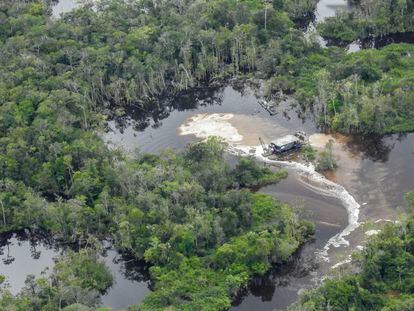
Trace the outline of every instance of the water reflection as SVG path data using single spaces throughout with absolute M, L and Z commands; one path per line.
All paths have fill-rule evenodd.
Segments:
M 275 265 L 264 277 L 256 278 L 250 280 L 247 288 L 239 294 L 233 303 L 233 308 L 230 310 L 278 310 L 287 306 L 294 301 L 298 291 L 312 286 L 315 274 L 311 272 L 317 270 L 318 265 L 313 254 L 313 246 L 305 245 L 302 249 L 295 254 L 288 262 L 282 265 Z
M 297 173 L 289 169 L 289 177 L 276 185 L 272 185 L 262 188 L 262 192 L 278 198 L 283 202 L 288 202 L 301 212 L 303 216 L 315 222 L 316 228 L 315 239 L 307 244 L 285 265 L 277 265 L 263 277 L 253 279 L 248 286 L 236 299 L 231 310 L 235 311 L 262 310 L 279 310 L 284 309 L 296 300 L 299 291 L 315 286 L 319 276 L 323 275 L 328 268 L 326 263 L 317 261 L 315 251 L 323 248 L 328 239 L 343 230 L 347 223 L 347 214 L 345 210 L 337 199 L 321 195 L 298 181 Z
M 403 137 L 407 135 L 402 134 L 400 135 L 395 135 L 387 136 L 377 135 L 355 136 L 349 141 L 347 145 L 351 152 L 355 154 L 361 153 L 363 158 L 367 158 L 373 161 L 387 162 L 389 157 L 390 152 L 394 149 L 397 141 L 399 141 L 398 137 Z
M 366 49 L 371 48 L 380 49 L 390 44 L 406 43 L 410 43 L 410 44 L 414 43 L 414 33 L 412 32 L 407 32 L 405 33 L 400 33 L 390 34 L 386 36 L 374 38 L 368 38 L 362 41 L 360 45 L 362 48 Z
M 114 114 L 111 116 L 111 120 L 116 128 L 122 133 L 129 127 L 136 131 L 144 131 L 147 127 L 158 128 L 162 125 L 162 120 L 168 118 L 173 111 L 183 111 L 196 109 L 213 105 L 221 105 L 223 98 L 223 86 L 219 87 L 201 87 L 182 92 L 173 97 L 163 98 L 146 103 L 144 107 L 141 104 L 125 106 L 120 113 L 118 110 L 118 115 Z M 113 107 L 112 111 L 116 111 L 116 107 Z
M 31 274 L 40 277 L 44 271 L 47 271 L 49 267 L 53 267 L 54 263 L 53 258 L 61 254 L 61 250 L 45 238 L 43 237 L 35 237 L 27 231 L 21 231 L 17 233 L 4 234 L 0 236 L 0 274 L 5 276 L 11 293 L 16 294 L 24 287 L 27 275 Z M 38 242 L 40 238 L 43 242 Z
M 79 5 L 77 0 L 48 0 L 53 3 L 52 4 L 52 16 L 56 18 L 59 18 L 61 14 L 66 13 L 78 7 Z
M 114 277 L 114 283 L 113 285 L 102 298 L 103 305 L 115 309 L 125 309 L 129 306 L 138 303 L 143 300 L 150 290 L 149 287 L 149 275 L 148 266 L 142 261 L 137 260 L 132 256 L 128 254 L 121 254 L 112 249 L 107 249 L 102 257 Z
M 309 133 L 313 133 L 317 130 L 314 120 L 313 111 L 304 109 L 290 96 L 281 96 L 270 101 L 278 107 L 278 113 L 271 117 L 268 112 L 260 106 L 259 102 L 264 99 L 262 95 L 262 90 L 256 86 L 243 83 L 231 83 L 228 85 L 219 87 L 201 88 L 183 93 L 176 97 L 164 101 L 158 104 L 157 109 L 148 113 L 143 113 L 141 109 L 130 107 L 124 111 L 121 117 L 113 117 L 109 124 L 109 130 L 104 139 L 109 142 L 128 151 L 132 151 L 137 148 L 144 152 L 157 153 L 166 148 L 182 148 L 187 144 L 196 140 L 195 136 L 180 136 L 178 128 L 190 118 L 198 114 L 229 113 L 239 116 L 234 119 L 243 123 L 245 128 L 252 130 L 251 135 L 255 135 L 255 144 L 259 144 L 257 128 L 262 126 L 264 131 L 265 124 L 276 124 L 285 129 L 295 131 L 299 129 L 304 130 Z
M 6 277 L 7 284 L 11 293 L 16 295 L 24 288 L 27 277 L 40 277 L 50 273 L 55 263 L 54 259 L 63 253 L 66 247 L 53 242 L 45 237 L 38 234 L 33 234 L 29 231 L 21 231 L 16 233 L 4 234 L 0 236 L 0 274 Z M 116 309 L 123 309 L 131 305 L 139 303 L 149 293 L 149 278 L 148 267 L 143 261 L 138 261 L 128 254 L 119 253 L 112 248 L 108 247 L 104 252 L 101 258 L 109 268 L 114 278 L 114 283 L 102 297 L 102 302 L 104 306 Z

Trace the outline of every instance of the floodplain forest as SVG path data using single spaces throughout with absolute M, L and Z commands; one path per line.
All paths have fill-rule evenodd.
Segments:
M 29 277 L 22 292 L 12 295 L 4 278 L 0 275 L 0 309 L 9 311 L 102 310 L 100 298 L 113 282 L 113 276 L 99 258 L 103 240 L 110 240 L 116 248 L 146 262 L 149 266 L 152 290 L 140 305 L 132 306 L 128 310 L 227 310 L 236 296 L 252 277 L 265 274 L 274 264 L 283 264 L 314 236 L 315 226 L 291 206 L 256 190 L 287 177 L 287 171 L 264 167 L 248 157 L 228 162 L 225 142 L 215 138 L 192 144 L 179 151 L 166 150 L 158 155 L 138 153 L 132 156 L 107 146 L 102 137 L 109 121 L 132 105 L 148 118 L 167 107 L 160 106 L 160 99 L 201 86 L 224 83 L 229 79 L 259 79 L 264 82 L 265 96 L 271 99 L 281 93 L 291 94 L 304 111 L 314 111 L 316 124 L 325 130 L 355 135 L 384 134 L 414 131 L 414 47 L 411 43 L 388 44 L 380 49 L 371 48 L 348 54 L 343 45 L 355 41 L 378 40 L 386 36 L 413 34 L 414 3 L 408 0 L 350 1 L 353 9 L 348 13 L 340 13 L 317 26 L 317 30 L 330 44 L 323 48 L 315 36 L 308 36 L 302 29 L 314 19 L 317 0 L 188 0 L 184 1 L 112 0 L 85 1 L 80 7 L 58 18 L 51 15 L 54 0 L 1 0 L 0 9 L 0 234 L 24 229 L 46 233 L 67 247 L 49 274 L 38 278 Z M 387 227 L 356 259 L 357 269 L 341 279 L 329 279 L 320 288 L 303 294 L 291 310 L 411 310 L 414 305 L 413 288 L 413 217 L 410 211 L 402 222 Z M 413 193 L 406 198 L 413 209 Z

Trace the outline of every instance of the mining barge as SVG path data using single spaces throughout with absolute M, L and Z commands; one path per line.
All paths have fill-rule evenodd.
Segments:
M 276 155 L 280 155 L 286 153 L 292 152 L 292 151 L 300 149 L 303 145 L 307 143 L 308 139 L 306 133 L 302 131 L 298 131 L 293 136 L 292 134 L 281 137 L 272 141 L 268 144 L 265 144 L 263 140 L 259 138 L 261 144 L 264 152 L 264 156 Z

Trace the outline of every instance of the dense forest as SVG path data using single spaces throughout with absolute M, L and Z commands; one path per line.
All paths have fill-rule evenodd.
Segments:
M 363 50 L 357 53 L 347 54 L 341 49 L 332 48 L 319 54 L 311 54 L 305 61 L 298 78 L 294 78 L 297 86 L 297 98 L 303 103 L 307 102 L 319 111 L 319 123 L 338 132 L 358 134 L 379 134 L 405 132 L 414 130 L 414 71 L 413 46 L 409 44 L 392 44 L 380 50 Z
M 116 245 L 151 264 L 150 272 L 154 283 L 154 290 L 144 301 L 139 310 L 156 310 L 170 306 L 181 310 L 210 309 L 221 310 L 229 307 L 232 298 L 251 276 L 265 273 L 273 263 L 280 263 L 288 259 L 313 233 L 313 225 L 305 220 L 300 220 L 291 207 L 281 203 L 266 195 L 252 193 L 248 188 L 275 182 L 287 175 L 284 171 L 274 173 L 268 169 L 260 168 L 249 159 L 240 160 L 232 169 L 223 159 L 224 146 L 219 141 L 212 139 L 206 142 L 188 146 L 181 154 L 166 151 L 162 156 L 145 155 L 135 160 L 118 160 L 115 165 L 105 164 L 106 175 L 94 183 L 89 179 L 83 179 L 81 188 L 73 187 L 84 192 L 70 193 L 68 198 L 59 197 L 48 202 L 32 193 L 19 182 L 6 180 L 8 188 L 2 194 L 2 201 L 6 208 L 5 221 L 21 227 L 39 228 L 45 230 L 66 241 L 74 241 L 88 248 L 80 254 L 69 253 L 68 258 L 59 259 L 51 278 L 32 280 L 18 297 L 12 297 L 5 288 L 0 304 L 7 310 L 16 304 L 24 310 L 55 310 L 76 302 L 92 307 L 99 304 L 99 294 L 110 285 L 110 276 L 91 248 L 90 236 L 105 237 L 112 236 Z
M 316 2 L 311 0 L 270 2 L 225 0 L 207 1 L 190 1 L 186 4 L 167 1 L 112 1 L 104 0 L 94 7 L 90 4 L 65 15 L 62 19 L 51 21 L 46 8 L 40 3 L 10 6 L 7 1 L 3 3 L 0 41 L 4 42 L 3 59 L 8 72 L 19 72 L 21 65 L 33 68 L 32 78 L 49 82 L 41 87 L 48 89 L 62 89 L 78 96 L 78 110 L 85 114 L 89 111 L 107 116 L 115 113 L 122 113 L 123 108 L 132 105 L 141 109 L 144 115 L 160 109 L 157 98 L 199 85 L 219 81 L 233 76 L 258 77 L 266 80 L 266 92 L 269 97 L 280 92 L 293 93 L 304 109 L 314 109 L 319 113 L 319 124 L 342 132 L 363 133 L 386 133 L 413 130 L 412 117 L 411 47 L 403 45 L 348 56 L 342 48 L 322 49 L 313 37 L 307 38 L 297 26 L 312 15 Z M 25 51 L 24 65 L 16 52 Z M 9 85 L 4 83 L 1 87 L 7 89 Z M 364 97 L 363 103 L 355 98 Z M 390 99 L 398 104 L 389 105 Z M 83 127 L 90 125 L 83 121 Z
M 301 13 L 302 8 L 286 1 L 284 11 L 266 8 L 266 24 L 263 24 L 263 7 L 255 2 L 213 1 L 184 6 L 171 2 L 146 2 L 102 1 L 96 10 L 87 5 L 59 20 L 51 21 L 50 8 L 39 1 L 2 1 L 0 5 L 0 177 L 1 233 L 26 228 L 49 232 L 58 240 L 86 247 L 85 255 L 60 258 L 52 276 L 30 281 L 18 296 L 13 296 L 3 287 L 0 305 L 7 310 L 58 310 L 77 302 L 92 308 L 99 304 L 99 296 L 111 283 L 108 273 L 90 249 L 89 237 L 112 238 L 116 246 L 148 262 L 155 289 L 145 300 L 140 308 L 150 310 L 172 307 L 179 309 L 227 309 L 232 298 L 251 276 L 265 273 L 271 264 L 286 261 L 313 233 L 313 225 L 298 218 L 292 208 L 269 197 L 253 193 L 248 189 L 275 182 L 287 174 L 259 167 L 251 160 L 245 159 L 230 167 L 223 158 L 225 145 L 215 139 L 189 146 L 179 154 L 167 150 L 159 156 L 141 155 L 131 158 L 115 150 L 109 150 L 101 138 L 111 108 L 133 103 L 143 106 L 153 104 L 149 99 L 159 94 L 189 87 L 224 68 L 247 70 L 252 63 L 246 53 L 252 53 L 260 40 L 267 43 L 270 37 L 284 36 L 294 27 L 290 19 Z M 281 29 L 258 40 L 253 33 L 280 22 Z M 202 19 L 209 31 L 192 27 Z M 243 26 L 238 26 L 237 18 L 247 21 Z
M 232 299 L 253 275 L 262 275 L 275 263 L 285 262 L 314 232 L 313 224 L 299 218 L 292 207 L 252 190 L 285 177 L 287 172 L 260 167 L 249 159 L 239 159 L 231 166 L 224 158 L 225 145 L 216 139 L 188 146 L 180 152 L 166 151 L 159 156 L 139 154 L 131 158 L 119 151 L 108 149 L 101 137 L 108 119 L 129 105 L 137 106 L 144 115 L 160 108 L 158 98 L 200 85 L 224 80 L 233 76 L 264 78 L 268 98 L 279 92 L 292 93 L 304 109 L 315 109 L 317 122 L 322 126 L 346 133 L 387 133 L 414 130 L 413 49 L 411 45 L 391 45 L 381 50 L 369 50 L 347 55 L 340 47 L 321 48 L 315 39 L 306 37 L 299 29 L 303 22 L 311 19 L 317 0 L 236 0 L 152 1 L 102 0 L 94 4 L 89 3 L 59 19 L 52 19 L 49 1 L 31 0 L 21 1 L 3 0 L 0 6 L 0 232 L 9 232 L 25 228 L 47 232 L 57 240 L 81 246 L 82 252 L 62 254 L 50 276 L 29 280 L 20 295 L 12 296 L 5 285 L 1 287 L 0 307 L 5 310 L 85 310 L 99 306 L 99 297 L 111 284 L 112 278 L 98 257 L 100 239 L 110 238 L 116 246 L 149 263 L 154 290 L 137 309 L 150 310 L 169 308 L 176 310 L 223 310 L 229 307 Z M 404 241 L 409 235 L 410 222 L 384 232 L 384 240 L 375 242 L 368 249 L 377 249 L 391 237 L 385 232 L 405 232 L 397 237 L 402 248 L 408 248 Z M 350 278 L 352 285 L 364 281 L 358 276 Z M 397 31 L 409 31 L 411 23 L 407 22 Z M 405 10 L 408 19 L 413 7 L 409 4 Z M 397 289 L 384 285 L 382 293 Z M 380 23 L 372 12 L 372 23 Z M 408 292 L 407 288 L 400 286 L 400 293 Z

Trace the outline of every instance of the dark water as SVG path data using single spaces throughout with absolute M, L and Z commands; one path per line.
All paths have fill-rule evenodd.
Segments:
M 139 148 L 146 152 L 159 152 L 166 148 L 182 148 L 189 142 L 197 140 L 194 136 L 178 136 L 177 128 L 189 117 L 199 113 L 231 113 L 245 117 L 244 126 L 250 128 L 253 133 L 260 131 L 273 131 L 271 124 L 277 124 L 288 131 L 303 129 L 310 133 L 317 131 L 311 113 L 304 113 L 290 97 L 282 97 L 279 101 L 279 113 L 271 117 L 258 103 L 262 98 L 255 93 L 260 92 L 256 88 L 236 83 L 225 87 L 202 89 L 184 94 L 164 104 L 160 104 L 159 114 L 145 115 L 130 109 L 127 116 L 115 118 L 111 123 L 113 130 L 108 133 L 106 138 L 128 150 Z M 259 308 L 284 307 L 294 301 L 297 296 L 297 290 L 311 283 L 313 276 L 311 272 L 318 267 L 313 259 L 315 250 L 322 247 L 329 238 L 344 228 L 347 220 L 346 212 L 338 201 L 321 195 L 308 189 L 298 182 L 294 171 L 291 171 L 289 177 L 278 185 L 266 187 L 262 191 L 303 208 L 306 212 L 306 217 L 316 221 L 316 239 L 302 250 L 301 254 L 284 268 L 276 267 L 267 277 L 254 280 L 246 291 L 235 302 L 239 309 L 246 310 L 264 299 L 263 304 L 259 304 Z M 53 267 L 53 258 L 63 250 L 25 235 L 14 235 L 3 238 L 0 272 L 8 278 L 13 293 L 17 293 L 24 285 L 24 280 L 29 273 L 39 276 L 44 269 Z M 140 263 L 120 256 L 116 251 L 109 249 L 103 259 L 115 277 L 115 284 L 102 299 L 104 305 L 118 309 L 140 302 L 148 292 L 147 276 Z M 254 144 L 259 144 L 255 138 Z
M 238 83 L 216 88 L 205 88 L 179 95 L 166 103 L 160 103 L 160 113 L 154 115 L 144 114 L 139 110 L 130 109 L 124 117 L 116 118 L 109 123 L 110 130 L 105 136 L 106 140 L 129 151 L 137 149 L 143 152 L 158 153 L 165 148 L 176 148 L 180 149 L 190 142 L 197 140 L 194 136 L 179 136 L 179 128 L 188 118 L 198 114 L 229 113 L 246 116 L 244 127 L 251 127 L 257 134 L 260 128 L 265 132 L 268 128 L 264 127 L 271 121 L 287 131 L 302 129 L 310 133 L 317 131 L 311 112 L 304 112 L 297 103 L 287 96 L 273 102 L 278 103 L 279 113 L 272 116 L 257 103 L 262 99 L 256 93 L 261 91 L 243 84 Z M 258 133 L 254 144 L 259 144 Z M 269 133 L 261 133 L 265 135 Z
M 187 142 L 198 140 L 193 136 L 178 136 L 178 127 L 189 117 L 198 113 L 230 112 L 246 116 L 247 122 L 250 118 L 257 123 L 244 125 L 255 131 L 264 131 L 269 124 L 280 124 L 290 131 L 300 128 L 310 133 L 316 132 L 312 114 L 305 114 L 289 100 L 283 100 L 280 104 L 280 113 L 271 117 L 258 103 L 260 96 L 255 95 L 255 90 L 244 85 L 244 89 L 237 85 L 196 91 L 170 101 L 161 115 L 142 118 L 140 114 L 132 114 L 112 121 L 111 125 L 115 130 L 107 134 L 111 140 L 129 150 L 139 147 L 146 152 L 158 152 L 167 147 L 182 148 Z M 307 245 L 288 265 L 276 267 L 265 277 L 252 280 L 247 289 L 235 300 L 233 310 L 266 310 L 283 309 L 296 300 L 299 291 L 314 285 L 314 279 L 321 276 L 324 270 L 315 259 L 315 251 L 323 247 L 328 239 L 343 229 L 347 223 L 347 213 L 339 201 L 309 189 L 299 182 L 295 171 L 289 171 L 289 177 L 278 184 L 266 187 L 262 191 L 289 203 L 303 208 L 307 217 L 315 221 L 317 231 L 315 240 Z M 395 219 L 398 212 L 398 207 L 403 205 L 403 195 L 414 188 L 414 134 L 403 134 L 384 137 L 373 137 L 350 141 L 343 147 L 357 164 L 348 167 L 345 161 L 338 171 L 338 183 L 343 184 L 361 205 L 361 221 L 375 221 L 381 219 Z M 28 273 L 39 275 L 42 270 L 53 265 L 53 257 L 61 251 L 46 244 L 15 236 L 3 241 L 0 272 L 9 277 L 13 292 L 17 292 L 24 284 L 25 277 Z M 105 305 L 120 308 L 140 301 L 148 291 L 147 279 L 141 268 L 141 264 L 123 258 L 113 250 L 109 250 L 105 261 L 115 275 L 116 284 L 103 299 Z M 350 252 L 366 238 L 362 230 L 349 238 L 352 245 L 345 252 Z M 261 120 L 266 126 L 259 124 L 256 120 Z
M 305 30 L 305 33 L 311 33 L 315 31 L 317 25 L 322 22 L 327 18 L 336 16 L 335 15 L 338 10 L 344 11 L 348 11 L 352 8 L 349 5 L 347 0 L 320 0 L 318 3 L 315 11 L 314 18 Z M 330 43 L 322 37 L 317 35 L 317 39 L 321 46 L 325 47 Z
M 359 41 L 359 40 L 351 43 L 319 37 L 319 40 L 323 46 L 337 46 L 346 47 L 349 52 L 357 52 L 362 49 L 380 49 L 390 44 L 397 43 L 414 43 L 414 32 L 407 32 L 405 33 L 400 33 L 390 34 L 386 36 L 374 38 L 369 38 Z M 322 0 L 318 2 L 314 20 L 310 27 L 311 30 L 315 28 L 317 24 L 323 22 L 326 18 L 335 16 L 337 11 L 351 11 L 352 7 L 347 0 Z
M 54 6 L 52 8 L 52 16 L 56 18 L 57 18 L 62 14 L 70 11 L 74 9 L 79 6 L 79 5 L 77 0 L 58 0 Z
M 10 290 L 12 294 L 17 294 L 25 285 L 26 277 L 31 274 L 37 277 L 51 273 L 54 265 L 54 258 L 63 253 L 64 248 L 41 237 L 25 232 L 14 233 L 0 236 L 0 274 L 5 276 Z M 110 270 L 114 278 L 114 284 L 102 298 L 103 305 L 115 309 L 123 309 L 130 305 L 138 303 L 142 300 L 149 291 L 149 276 L 146 266 L 130 257 L 120 254 L 115 249 L 107 248 L 101 258 Z
M 252 280 L 244 294 L 235 301 L 231 310 L 245 311 L 252 310 L 280 310 L 284 309 L 296 300 L 299 292 L 307 288 L 312 288 L 316 282 L 315 278 L 320 277 L 319 267 L 320 263 L 315 258 L 315 250 L 323 248 L 329 238 L 340 232 L 347 223 L 347 213 L 338 200 L 326 197 L 312 191 L 297 182 L 297 177 L 295 171 L 289 171 L 289 177 L 277 185 L 271 185 L 261 190 L 265 193 L 277 197 L 282 201 L 287 202 L 294 206 L 302 207 L 305 212 L 311 220 L 315 222 L 316 228 L 315 240 L 307 244 L 293 260 L 285 265 L 275 267 L 269 274 L 262 278 L 257 278 Z
M 337 46 L 347 48 L 347 52 L 357 52 L 363 49 L 380 49 L 388 45 L 393 44 L 405 43 L 414 44 L 414 32 L 408 32 L 406 33 L 400 33 L 390 34 L 386 36 L 373 38 L 371 37 L 366 39 L 360 40 L 355 41 L 349 44 L 348 42 L 343 42 L 340 40 L 326 38 L 324 41 L 327 46 Z
M 374 38 L 370 38 L 363 40 L 360 44 L 359 42 L 360 47 L 366 49 L 371 48 L 380 49 L 390 44 L 406 43 L 413 44 L 414 42 L 414 33 L 412 32 L 408 32 L 404 33 L 400 33 L 390 34 L 386 36 L 382 37 Z
M 354 140 L 345 145 L 344 149 L 353 156 L 358 165 L 347 166 L 346 162 L 339 168 L 337 182 L 345 187 L 361 205 L 360 212 L 360 222 L 382 223 L 381 220 L 396 220 L 399 213 L 404 211 L 405 204 L 404 197 L 407 192 L 414 190 L 414 133 Z M 301 255 L 288 265 L 287 271 L 281 268 L 277 269 L 268 276 L 252 282 L 242 300 L 238 300 L 233 310 L 283 310 L 297 299 L 298 291 L 314 286 L 314 277 L 320 277 L 326 269 L 311 261 L 314 256 L 314 250 L 324 245 L 328 238 L 337 233 L 347 221 L 345 212 L 338 201 L 324 197 L 297 184 L 294 172 L 290 172 L 289 178 L 278 185 L 267 187 L 263 191 L 289 203 L 302 201 L 307 209 L 312 211 L 317 230 L 315 243 L 307 245 Z M 348 238 L 350 242 L 350 247 L 330 252 L 331 259 L 335 260 L 335 256 L 341 256 L 342 260 L 366 240 L 365 229 L 361 227 Z
M 182 148 L 188 143 L 199 139 L 193 136 L 178 136 L 178 129 L 189 117 L 201 113 L 230 113 L 246 116 L 246 123 L 241 125 L 259 136 L 259 132 L 266 136 L 267 132 L 274 133 L 271 124 L 276 124 L 290 132 L 301 129 L 309 133 L 318 132 L 311 113 L 305 113 L 288 98 L 280 101 L 279 106 L 279 113 L 271 117 L 258 103 L 262 98 L 250 86 L 229 85 L 224 87 L 200 90 L 193 93 L 189 93 L 170 102 L 164 119 L 148 117 L 143 120 L 140 113 L 127 115 L 111 122 L 112 131 L 108 133 L 106 138 L 116 145 L 121 146 L 127 150 L 138 148 L 143 151 L 157 153 L 166 148 Z M 347 214 L 339 200 L 324 196 L 319 193 L 309 189 L 299 182 L 295 171 L 289 171 L 289 177 L 277 185 L 268 186 L 261 191 L 297 206 L 303 208 L 307 217 L 314 221 L 316 225 L 316 231 L 315 240 L 304 247 L 300 254 L 286 266 L 274 268 L 266 277 L 252 280 L 248 288 L 235 300 L 233 310 L 269 310 L 286 308 L 290 304 L 296 300 L 299 290 L 314 285 L 313 280 L 318 273 L 318 264 L 315 260 L 315 251 L 322 248 L 329 238 L 343 230 L 347 223 Z M 257 139 L 253 144 L 259 144 Z
M 109 248 L 105 253 L 102 259 L 103 259 L 114 277 L 114 284 L 102 298 L 103 305 L 114 310 L 127 308 L 129 306 L 141 302 L 149 292 L 149 273 L 147 269 L 148 267 L 144 263 L 124 254 L 119 254 L 116 250 Z

